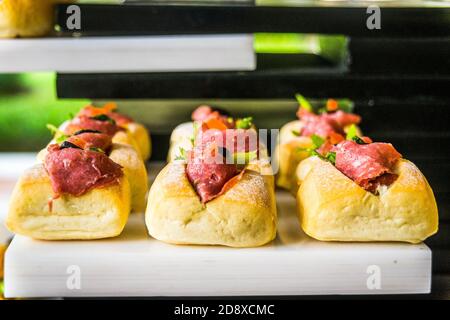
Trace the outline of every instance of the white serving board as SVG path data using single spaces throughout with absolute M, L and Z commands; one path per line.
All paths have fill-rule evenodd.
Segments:
M 295 200 L 286 192 L 278 192 L 279 233 L 275 243 L 259 248 L 237 249 L 223 247 L 193 246 L 176 246 L 163 243 L 149 237 L 146 231 L 142 213 L 132 216 L 123 234 L 119 238 L 97 241 L 48 242 L 32 240 L 21 236 L 16 236 L 6 253 L 5 272 L 5 297 L 85 297 L 140 296 L 204 296 L 295 295 L 364 294 L 401 294 L 430 292 L 431 276 L 431 251 L 425 244 L 415 245 L 396 243 L 327 243 L 314 240 L 301 233 L 295 214 Z M 373 286 L 376 275 L 367 272 L 374 272 L 380 275 L 379 290 Z
M 18 153 L 11 153 L 1 152 L 0 155 L 0 245 L 9 242 L 13 235 L 8 231 L 4 225 L 9 206 L 9 201 L 16 181 L 23 171 L 34 164 L 36 160 L 36 153 L 28 153 L 24 152 Z
M 7 39 L 0 39 L 0 72 L 21 72 L 52 71 L 70 73 L 97 72 L 166 72 L 189 71 L 215 71 L 254 70 L 256 66 L 256 60 L 253 48 L 253 35 L 239 34 L 237 35 L 201 35 L 167 36 L 92 37 L 74 38 Z

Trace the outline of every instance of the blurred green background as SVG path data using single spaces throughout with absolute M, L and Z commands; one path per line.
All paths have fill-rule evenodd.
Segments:
M 58 100 L 56 96 L 55 83 L 55 73 L 31 73 L 29 74 L 6 74 L 0 75 L 0 151 L 30 151 L 39 150 L 47 144 L 51 137 L 50 133 L 46 128 L 47 123 L 59 124 L 68 118 L 71 114 L 76 113 L 79 108 L 89 102 L 88 100 Z

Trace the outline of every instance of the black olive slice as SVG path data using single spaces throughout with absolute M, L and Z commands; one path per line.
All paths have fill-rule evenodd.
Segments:
M 107 121 L 113 123 L 111 124 L 115 124 L 115 121 L 111 118 L 108 116 L 104 114 L 99 114 L 101 115 L 98 115 L 90 118 L 92 119 L 100 121 Z
M 80 130 L 74 133 L 73 135 L 75 136 L 86 133 L 99 133 L 97 134 L 101 133 L 100 131 L 96 130 L 87 129 L 84 129 Z
M 68 141 L 64 141 L 60 146 L 60 149 L 70 148 L 81 149 L 80 147 Z

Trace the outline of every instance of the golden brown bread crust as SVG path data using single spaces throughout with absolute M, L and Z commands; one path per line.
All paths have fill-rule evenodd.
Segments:
M 79 197 L 68 195 L 63 195 L 53 202 L 53 207 L 50 213 L 47 201 L 52 197 L 53 193 L 50 180 L 42 164 L 38 164 L 25 171 L 14 189 L 7 218 L 6 225 L 11 232 L 42 240 L 83 240 L 113 237 L 121 233 L 127 220 L 130 210 L 130 191 L 128 181 L 124 176 L 117 184 L 102 188 L 96 188 Z
M 186 122 L 177 126 L 172 132 L 170 139 L 170 143 L 169 150 L 167 158 L 167 162 L 175 161 L 176 157 L 180 155 L 180 147 L 186 150 L 190 150 L 192 147 L 192 143 L 191 139 L 194 134 L 194 127 L 193 122 Z
M 126 129 L 131 135 L 134 139 L 136 143 L 136 147 L 138 148 L 140 153 L 143 160 L 146 161 L 151 157 L 151 153 L 152 149 L 150 135 L 147 129 L 141 124 L 134 122 L 127 124 Z
M 119 131 L 112 137 L 112 142 L 118 144 L 123 144 L 132 146 L 138 153 L 142 160 L 142 156 L 140 148 L 137 142 L 129 131 L 125 130 L 126 131 L 122 130 L 123 131 Z
M 297 173 L 300 184 L 297 196 L 298 212 L 302 228 L 308 235 L 319 240 L 328 241 L 400 241 L 414 243 L 419 243 L 438 231 L 438 211 L 433 192 L 424 176 L 414 164 L 404 159 L 399 160 L 395 170 L 399 177 L 392 185 L 377 196 L 365 190 L 343 174 L 330 163 L 311 156 L 300 164 Z
M 170 163 L 159 173 L 150 190 L 146 216 L 146 224 L 151 236 L 165 242 L 176 244 L 221 245 L 233 247 L 252 247 L 264 245 L 274 239 L 276 235 L 276 211 L 275 196 L 270 176 L 263 176 L 255 171 L 247 170 L 239 182 L 224 194 L 204 205 L 201 201 L 187 178 L 185 171 L 185 164 L 176 161 Z
M 276 185 L 291 192 L 291 193 L 295 195 L 298 188 L 297 181 L 295 175 L 295 171 L 299 163 L 303 160 L 309 157 L 308 153 L 303 151 L 299 151 L 299 148 L 312 148 L 312 142 L 310 138 L 295 135 L 293 131 L 298 132 L 302 127 L 302 123 L 299 119 L 288 123 L 281 128 L 279 138 L 279 142 L 276 147 L 274 154 L 274 161 L 278 168 L 278 172 L 276 178 Z
M 0 244 L 0 279 L 3 279 L 4 275 L 4 256 L 6 249 L 6 245 Z
M 76 1 L 64 0 L 2 0 L 0 3 L 0 37 L 12 38 L 15 37 L 30 37 L 43 36 L 48 34 L 53 30 L 54 22 L 54 14 L 53 5 L 56 3 L 63 3 L 74 2 Z
M 111 160 L 123 167 L 123 171 L 129 182 L 131 193 L 131 207 L 132 211 L 144 213 L 146 206 L 146 200 L 148 189 L 148 179 L 146 167 L 139 154 L 132 146 L 123 144 L 115 144 L 109 156 Z

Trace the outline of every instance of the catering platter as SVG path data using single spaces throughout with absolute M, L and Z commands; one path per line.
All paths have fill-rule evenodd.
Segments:
M 214 1 L 199 5 L 126 0 L 100 4 L 72 3 L 51 6 L 60 0 L 51 0 L 38 4 L 30 0 L 0 0 L 0 38 L 0 55 L 9 65 L 0 65 L 0 73 L 55 71 L 58 98 L 120 99 L 120 112 L 115 102 L 93 101 L 59 126 L 47 123 L 53 139 L 22 169 L 23 163 L 5 157 L 6 179 L 0 183 L 0 297 L 11 298 L 162 297 L 206 297 L 422 294 L 431 292 L 433 271 L 433 295 L 448 266 L 448 185 L 445 147 L 448 136 L 446 118 L 448 76 L 446 57 L 449 8 L 434 1 L 382 4 L 383 16 L 381 28 L 380 7 L 344 1 L 338 4 L 304 1 Z M 202 100 L 190 117 L 182 111 L 163 117 L 156 112 L 173 103 L 194 104 L 193 99 Z M 227 110 L 230 98 L 235 103 L 258 102 L 241 100 L 265 99 L 270 110 Z M 155 102 L 159 108 L 144 112 L 133 110 L 135 120 L 121 112 L 130 107 L 131 98 L 142 109 Z M 286 109 L 286 124 L 278 100 L 287 103 L 294 95 L 298 103 L 297 112 Z M 19 95 L 28 87 L 18 82 L 1 93 Z M 322 106 L 308 101 L 303 95 L 313 98 L 329 97 Z M 149 118 L 156 119 L 160 130 L 151 125 Z M 3 284 L 3 258 L 5 250 L 5 280 Z M 136 99 L 165 99 L 144 102 Z
M 16 235 L 7 252 L 5 268 L 5 297 L 104 297 L 145 296 L 221 296 L 366 294 L 398 294 L 429 293 L 431 288 L 431 250 L 424 244 L 415 245 L 398 243 L 333 243 L 316 241 L 302 233 L 295 213 L 295 199 L 285 191 L 277 191 L 277 202 L 279 220 L 278 235 L 274 242 L 263 247 L 242 249 L 207 246 L 175 246 L 158 241 L 148 236 L 142 214 L 132 214 L 122 235 L 116 238 L 93 241 L 63 241 L 51 242 L 39 241 Z M 152 168 L 160 166 L 151 163 Z

